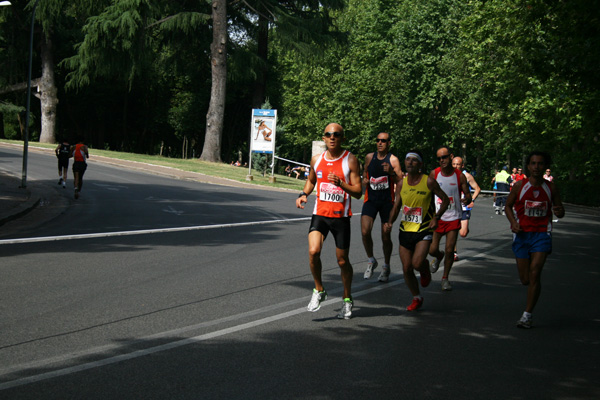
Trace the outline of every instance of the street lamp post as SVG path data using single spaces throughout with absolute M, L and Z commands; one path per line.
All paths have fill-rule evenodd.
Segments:
M 33 43 L 35 14 L 37 6 L 40 0 L 36 0 L 32 10 L 30 33 L 29 54 L 28 77 L 27 93 L 26 108 L 25 129 L 23 153 L 22 180 L 21 185 L 22 189 L 27 187 L 27 172 L 28 152 L 29 130 L 30 101 L 31 95 L 31 86 L 32 64 Z

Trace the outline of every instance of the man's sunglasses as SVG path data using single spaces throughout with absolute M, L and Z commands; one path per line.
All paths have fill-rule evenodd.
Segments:
M 450 155 L 444 155 L 436 158 L 438 159 L 436 160 L 440 161 L 444 160 L 450 157 Z
M 330 132 L 326 132 L 325 131 L 324 136 L 328 138 L 332 136 L 338 138 L 342 136 L 342 132 L 337 131 L 334 131 Z
M 376 138 L 376 142 L 379 143 L 379 142 L 386 143 L 390 140 L 388 139 L 384 139 Z

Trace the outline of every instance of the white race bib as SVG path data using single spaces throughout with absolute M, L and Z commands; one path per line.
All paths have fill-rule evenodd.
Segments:
M 405 205 L 403 205 L 402 216 L 402 221 L 410 222 L 415 223 L 421 224 L 423 220 L 423 212 L 422 207 L 412 207 L 412 208 Z
M 342 188 L 326 182 L 320 183 L 319 197 L 320 201 L 329 202 L 337 202 L 342 203 L 345 197 L 345 193 Z
M 382 176 L 380 177 L 371 177 L 370 180 L 370 186 L 372 190 L 385 190 L 389 188 L 389 183 L 388 176 Z
M 446 210 L 446 211 L 450 211 L 455 209 L 455 206 L 454 199 L 451 195 L 449 198 L 449 204 L 447 209 Z M 442 203 L 442 199 L 438 197 L 436 197 L 436 212 L 439 212 Z
M 529 217 L 546 217 L 548 210 L 548 206 L 546 201 L 537 201 L 525 200 L 524 214 Z

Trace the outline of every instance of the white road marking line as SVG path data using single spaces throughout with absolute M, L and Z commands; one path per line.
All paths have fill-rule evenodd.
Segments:
M 81 364 L 6 382 L 0 384 L 0 391 L 42 381 L 48 379 L 64 376 L 141 357 L 159 352 L 197 343 L 266 324 L 307 312 L 305 307 L 282 313 L 201 335 L 129 353 L 111 357 L 101 360 Z M 353 294 L 354 298 L 395 286 L 404 282 L 402 278 L 385 284 L 377 285 Z M 175 334 L 203 327 L 206 323 L 196 325 L 162 333 L 150 336 L 140 340 L 149 339 L 163 338 Z M 42 369 L 53 362 L 57 362 L 57 358 L 49 360 L 45 360 L 38 363 L 29 363 L 27 368 Z M 82 352 L 73 357 L 61 361 L 98 354 L 93 351 Z M 224 319 L 240 319 L 246 317 L 249 313 L 253 314 L 257 311 L 251 311 Z M 337 298 L 322 302 L 323 306 L 328 306 L 341 300 Z M 309 301 L 308 297 L 283 303 L 288 304 L 304 300 Z M 273 306 L 261 310 L 266 311 Z M 103 348 L 105 352 L 108 346 Z M 14 373 L 19 371 L 11 371 Z
M 13 244 L 71 240 L 80 239 L 99 238 L 119 236 L 126 236 L 150 234 L 189 231 L 215 229 L 248 226 L 272 224 L 303 221 L 310 220 L 312 217 L 306 217 L 287 219 L 282 219 L 262 221 L 257 221 L 241 223 L 224 224 L 183 227 L 154 229 L 127 231 L 97 233 L 72 235 L 54 236 L 27 238 L 8 239 L 0 240 L 0 245 L 7 244 Z

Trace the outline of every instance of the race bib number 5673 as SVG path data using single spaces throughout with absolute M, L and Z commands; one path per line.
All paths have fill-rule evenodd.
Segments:
M 345 193 L 342 188 L 326 182 L 322 182 L 320 186 L 319 195 L 319 200 L 327 202 L 340 202 L 340 203 L 344 201 Z
M 408 222 L 416 223 L 421 224 L 423 220 L 422 209 L 421 207 L 416 207 L 412 208 L 405 205 L 403 206 L 402 215 L 402 220 Z

